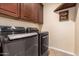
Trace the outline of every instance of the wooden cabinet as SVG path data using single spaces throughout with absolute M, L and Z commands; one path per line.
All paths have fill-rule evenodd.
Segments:
M 33 22 L 37 22 L 38 14 L 37 15 L 38 11 L 37 8 L 37 4 L 31 3 L 25 3 L 21 4 L 21 18 L 25 20 Z
M 39 3 L 0 3 L 0 13 L 3 14 L 15 17 L 20 18 L 22 19 L 20 20 L 31 21 L 29 22 L 39 23 L 43 23 L 43 5 Z
M 43 14 L 42 16 L 43 12 L 42 13 L 43 9 L 43 6 L 39 3 L 25 3 L 21 4 L 21 18 L 25 20 L 37 23 L 44 23 L 42 22 L 43 18 L 42 20 Z
M 38 4 L 38 18 L 39 22 L 37 22 L 43 24 L 43 5 L 42 4 Z
M 32 21 L 32 4 L 30 3 L 24 3 L 22 4 L 21 5 L 21 18 L 28 21 Z
M 32 20 L 37 23 L 38 23 L 38 3 L 33 3 L 32 6 Z
M 0 3 L 0 13 L 11 16 L 15 17 L 19 17 L 20 13 L 20 4 L 16 3 Z

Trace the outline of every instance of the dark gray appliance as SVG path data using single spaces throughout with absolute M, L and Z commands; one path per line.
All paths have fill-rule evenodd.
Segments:
M 29 33 L 27 34 L 16 34 L 19 36 L 14 35 L 10 35 L 8 38 L 9 40 L 8 41 L 3 43 L 2 45 L 3 51 L 3 55 L 6 56 L 38 56 L 38 37 L 36 33 L 31 33 L 33 34 Z
M 12 34 L 11 26 L 0 26 L 0 56 L 4 55 L 3 54 L 3 48 L 2 47 L 3 43 L 1 42 L 4 42 L 4 38 L 7 38 L 7 34 L 8 35 Z M 7 42 L 7 39 L 6 40 Z
M 15 33 L 13 34 L 18 34 L 25 33 L 25 28 L 23 27 L 14 27 L 16 28 L 12 28 L 12 31 Z
M 39 30 L 37 28 L 27 27 L 25 31 L 27 32 L 25 33 L 33 33 L 34 32 L 39 33 Z
M 48 32 L 41 32 L 40 34 L 39 32 L 39 36 L 38 45 L 39 49 L 38 50 L 39 56 L 48 56 Z
M 11 26 L 0 26 L 0 37 L 1 35 L 5 36 L 11 34 L 12 34 Z
M 5 26 L 2 26 L 0 28 L 1 31 L 0 31 L 0 55 L 2 55 L 2 56 L 37 56 L 38 55 L 38 36 L 37 33 L 29 33 L 27 34 L 27 33 L 24 33 L 25 30 L 21 28 L 21 30 L 20 30 L 20 28 L 19 29 L 16 29 L 16 28 L 15 29 L 9 28 Z M 22 31 L 20 32 L 20 31 Z M 19 31 L 18 30 L 19 30 Z M 10 32 L 9 31 L 10 31 Z M 9 33 L 8 33 L 9 32 Z M 4 34 L 3 34 L 4 33 Z M 18 34 L 19 33 L 19 34 Z
M 26 32 L 31 33 L 36 32 L 38 35 L 38 56 L 48 56 L 48 32 L 38 32 L 40 31 L 36 28 L 30 28 L 30 27 L 26 29 Z
M 0 26 L 0 55 L 5 56 L 47 56 L 48 54 L 48 32 L 38 32 L 40 31 L 36 28 L 28 27 L 29 28 L 19 27 L 4 26 Z

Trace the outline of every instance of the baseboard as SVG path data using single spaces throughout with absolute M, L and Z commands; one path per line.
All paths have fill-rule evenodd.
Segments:
M 52 49 L 65 53 L 73 56 L 77 56 L 75 54 L 64 50 L 57 48 L 53 47 L 49 47 L 49 49 Z

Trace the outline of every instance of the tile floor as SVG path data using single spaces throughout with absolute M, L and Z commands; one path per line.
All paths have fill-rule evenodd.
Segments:
M 57 50 L 49 49 L 49 56 L 71 56 L 73 55 L 69 55 L 69 54 L 58 51 Z

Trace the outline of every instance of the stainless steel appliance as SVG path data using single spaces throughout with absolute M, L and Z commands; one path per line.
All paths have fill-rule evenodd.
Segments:
M 48 32 L 43 32 L 39 33 L 39 38 L 38 42 L 39 50 L 38 48 L 39 53 L 38 51 L 40 57 L 41 56 L 48 56 Z
M 24 31 L 24 27 L 22 30 L 22 27 L 18 27 L 18 30 L 17 27 L 13 29 L 9 27 L 3 26 L 1 26 L 0 29 L 1 29 L 0 34 L 0 55 L 3 56 L 38 56 L 38 37 L 37 33 L 24 33 L 25 29 Z
M 26 29 L 28 33 L 31 33 L 36 32 L 38 35 L 38 56 L 48 56 L 48 32 L 39 32 L 37 28 L 30 28 L 30 27 Z
M 24 34 L 25 33 L 21 34 L 9 35 L 8 34 L 8 39 L 10 39 L 6 42 L 4 42 L 2 43 L 3 53 L 4 56 L 38 56 L 38 38 L 37 33 L 32 33 Z M 6 38 L 5 37 L 5 39 L 6 39 Z
M 5 56 L 47 56 L 48 54 L 48 32 L 38 32 L 40 31 L 36 28 L 28 27 L 29 28 L 19 27 L 5 26 L 0 26 L 0 55 Z

